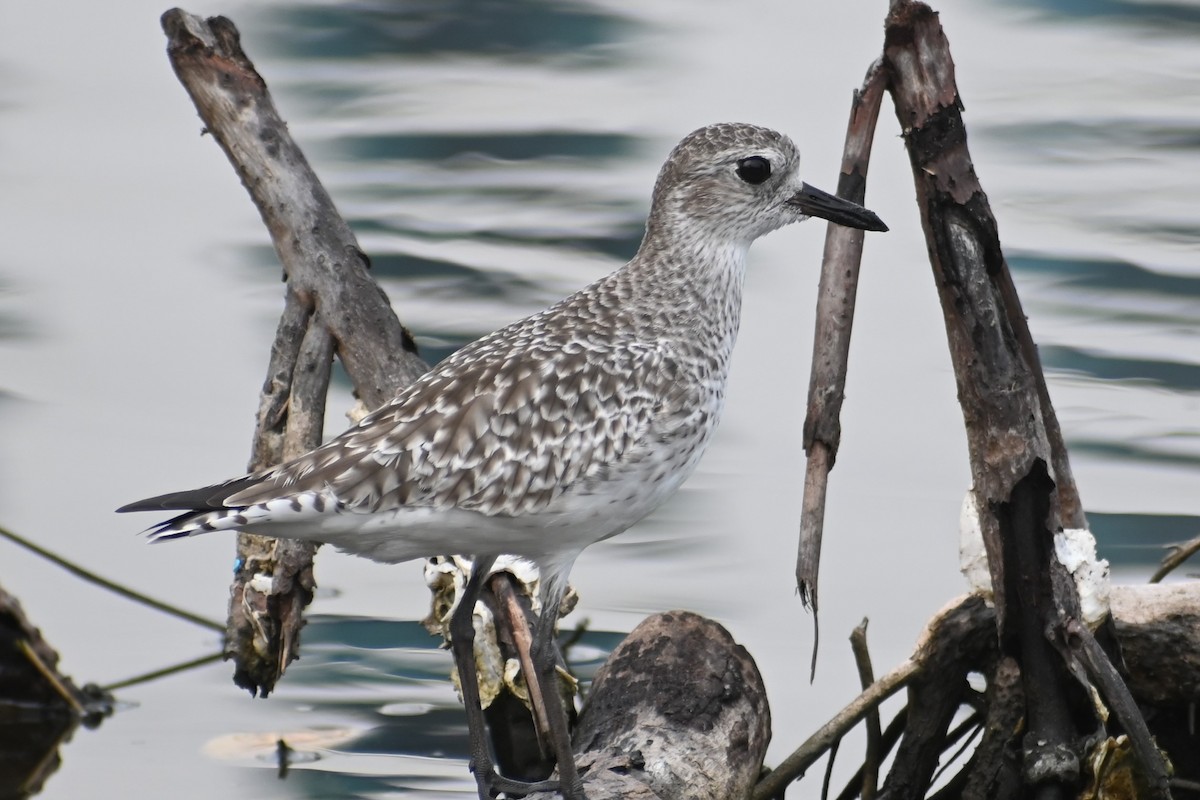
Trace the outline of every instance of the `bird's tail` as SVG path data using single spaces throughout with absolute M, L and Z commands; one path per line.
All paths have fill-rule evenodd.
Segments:
M 293 522 L 306 515 L 324 512 L 330 500 L 323 493 L 311 491 L 277 497 L 262 502 L 240 505 L 229 500 L 239 493 L 261 482 L 263 476 L 246 476 L 228 482 L 198 489 L 166 494 L 134 502 L 117 509 L 119 513 L 143 511 L 180 510 L 184 512 L 153 526 L 145 531 L 153 542 L 196 535 L 218 530 L 250 530 L 280 522 Z

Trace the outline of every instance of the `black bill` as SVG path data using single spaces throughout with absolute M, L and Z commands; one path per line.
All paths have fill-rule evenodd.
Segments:
M 852 228 L 883 232 L 889 229 L 875 213 L 855 203 L 825 192 L 805 183 L 797 193 L 788 199 L 787 203 L 796 207 L 805 215 L 822 218 L 838 224 Z

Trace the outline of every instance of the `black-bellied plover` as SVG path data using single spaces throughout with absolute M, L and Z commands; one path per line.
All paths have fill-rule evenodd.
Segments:
M 527 788 L 494 774 L 484 734 L 471 653 L 473 599 L 497 555 L 507 554 L 529 558 L 542 569 L 543 612 L 534 650 L 552 720 L 562 793 L 570 799 L 584 796 L 574 765 L 562 705 L 553 687 L 553 625 L 572 564 L 584 547 L 628 529 L 668 498 L 693 471 L 718 422 L 739 321 L 747 250 L 755 238 L 812 215 L 862 230 L 887 230 L 875 213 L 809 186 L 799 179 L 799 153 L 787 136 L 746 124 L 717 124 L 692 132 L 674 148 L 657 178 L 643 242 L 631 262 L 552 307 L 466 345 L 342 435 L 286 464 L 205 488 L 163 495 L 127 505 L 119 511 L 179 510 L 183 513 L 150 529 L 151 537 L 162 540 L 226 529 L 327 543 L 354 554 L 389 563 L 443 554 L 474 555 L 474 573 L 451 627 L 471 733 L 472 758 L 481 798 L 489 791 Z

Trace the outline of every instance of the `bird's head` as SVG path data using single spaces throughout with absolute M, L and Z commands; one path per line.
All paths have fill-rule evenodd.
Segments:
M 855 228 L 885 232 L 888 228 L 872 211 L 803 183 L 799 175 L 800 152 L 789 138 L 771 129 L 745 124 L 728 123 L 707 126 L 688 135 L 675 147 L 660 172 L 654 191 L 650 224 L 671 227 L 676 235 L 710 237 L 746 245 L 755 239 L 782 226 L 813 216 Z

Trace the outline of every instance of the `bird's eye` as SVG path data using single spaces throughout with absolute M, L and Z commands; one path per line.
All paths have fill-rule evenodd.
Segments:
M 766 158 L 759 156 L 751 156 L 746 158 L 739 160 L 736 171 L 739 178 L 748 184 L 757 185 L 766 181 L 771 175 L 771 164 Z

